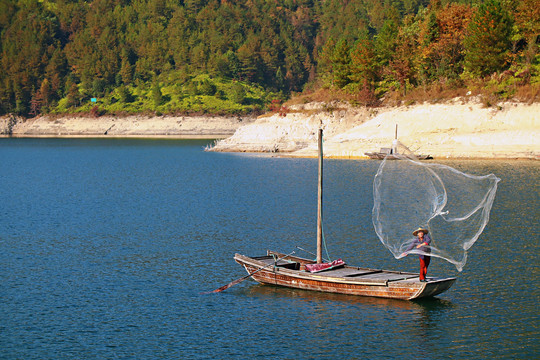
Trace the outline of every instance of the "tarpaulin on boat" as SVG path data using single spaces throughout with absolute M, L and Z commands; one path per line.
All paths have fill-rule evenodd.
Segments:
M 338 259 L 328 263 L 314 264 L 306 264 L 306 269 L 310 272 L 318 272 L 326 270 L 331 269 L 345 265 L 345 263 L 342 259 Z

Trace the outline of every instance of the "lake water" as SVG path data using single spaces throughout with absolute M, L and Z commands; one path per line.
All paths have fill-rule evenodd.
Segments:
M 232 259 L 235 252 L 257 256 L 271 249 L 289 253 L 299 246 L 313 251 L 316 237 L 316 159 L 292 159 L 244 154 L 205 153 L 201 148 L 210 141 L 91 139 L 0 139 L 0 280 L 0 359 L 273 359 L 437 359 L 457 358 L 466 359 L 540 358 L 539 263 L 539 195 L 540 161 L 443 161 L 450 166 L 479 175 L 492 172 L 501 178 L 489 225 L 471 250 L 465 270 L 459 274 L 453 265 L 434 258 L 428 274 L 459 277 L 453 288 L 435 298 L 412 302 L 346 296 L 262 286 L 249 279 L 219 294 L 201 295 L 246 274 Z M 378 241 L 371 224 L 372 184 L 379 161 L 326 160 L 325 165 L 325 229 L 330 255 L 360 266 L 418 271 L 417 256 L 396 260 Z

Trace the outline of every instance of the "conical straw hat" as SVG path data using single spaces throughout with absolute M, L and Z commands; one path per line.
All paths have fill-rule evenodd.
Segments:
M 422 231 L 424 234 L 428 234 L 429 231 L 426 229 L 422 227 L 420 227 L 412 233 L 414 234 L 412 235 L 417 236 L 418 232 Z

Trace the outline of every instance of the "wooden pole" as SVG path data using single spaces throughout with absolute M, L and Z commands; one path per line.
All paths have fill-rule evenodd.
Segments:
M 274 261 L 274 262 L 262 267 L 243 277 L 235 280 L 215 290 L 209 292 L 205 292 L 201 294 L 205 294 L 216 293 L 221 292 L 241 282 L 257 273 L 262 270 L 267 268 L 271 266 L 276 266 L 278 262 L 279 261 L 288 257 L 295 253 L 295 251 L 294 251 L 290 253 Z
M 319 160 L 318 173 L 318 205 L 317 228 L 317 258 L 316 260 L 318 264 L 322 263 L 322 209 L 323 187 L 323 143 L 322 145 L 323 131 L 321 127 L 318 136 L 318 148 L 319 152 L 318 156 Z
M 397 154 L 398 152 L 397 146 L 398 148 L 397 140 L 398 124 L 396 124 L 395 129 L 395 139 L 392 143 L 391 154 Z

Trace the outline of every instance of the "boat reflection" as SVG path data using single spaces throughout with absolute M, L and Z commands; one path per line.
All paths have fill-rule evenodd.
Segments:
M 281 287 L 277 286 L 258 284 L 244 288 L 245 295 L 249 296 L 271 298 L 283 298 L 296 299 L 309 302 L 336 302 L 351 305 L 360 305 L 392 308 L 422 312 L 429 311 L 438 311 L 455 306 L 452 302 L 434 297 L 418 299 L 419 300 L 404 300 L 350 295 L 321 292 Z

